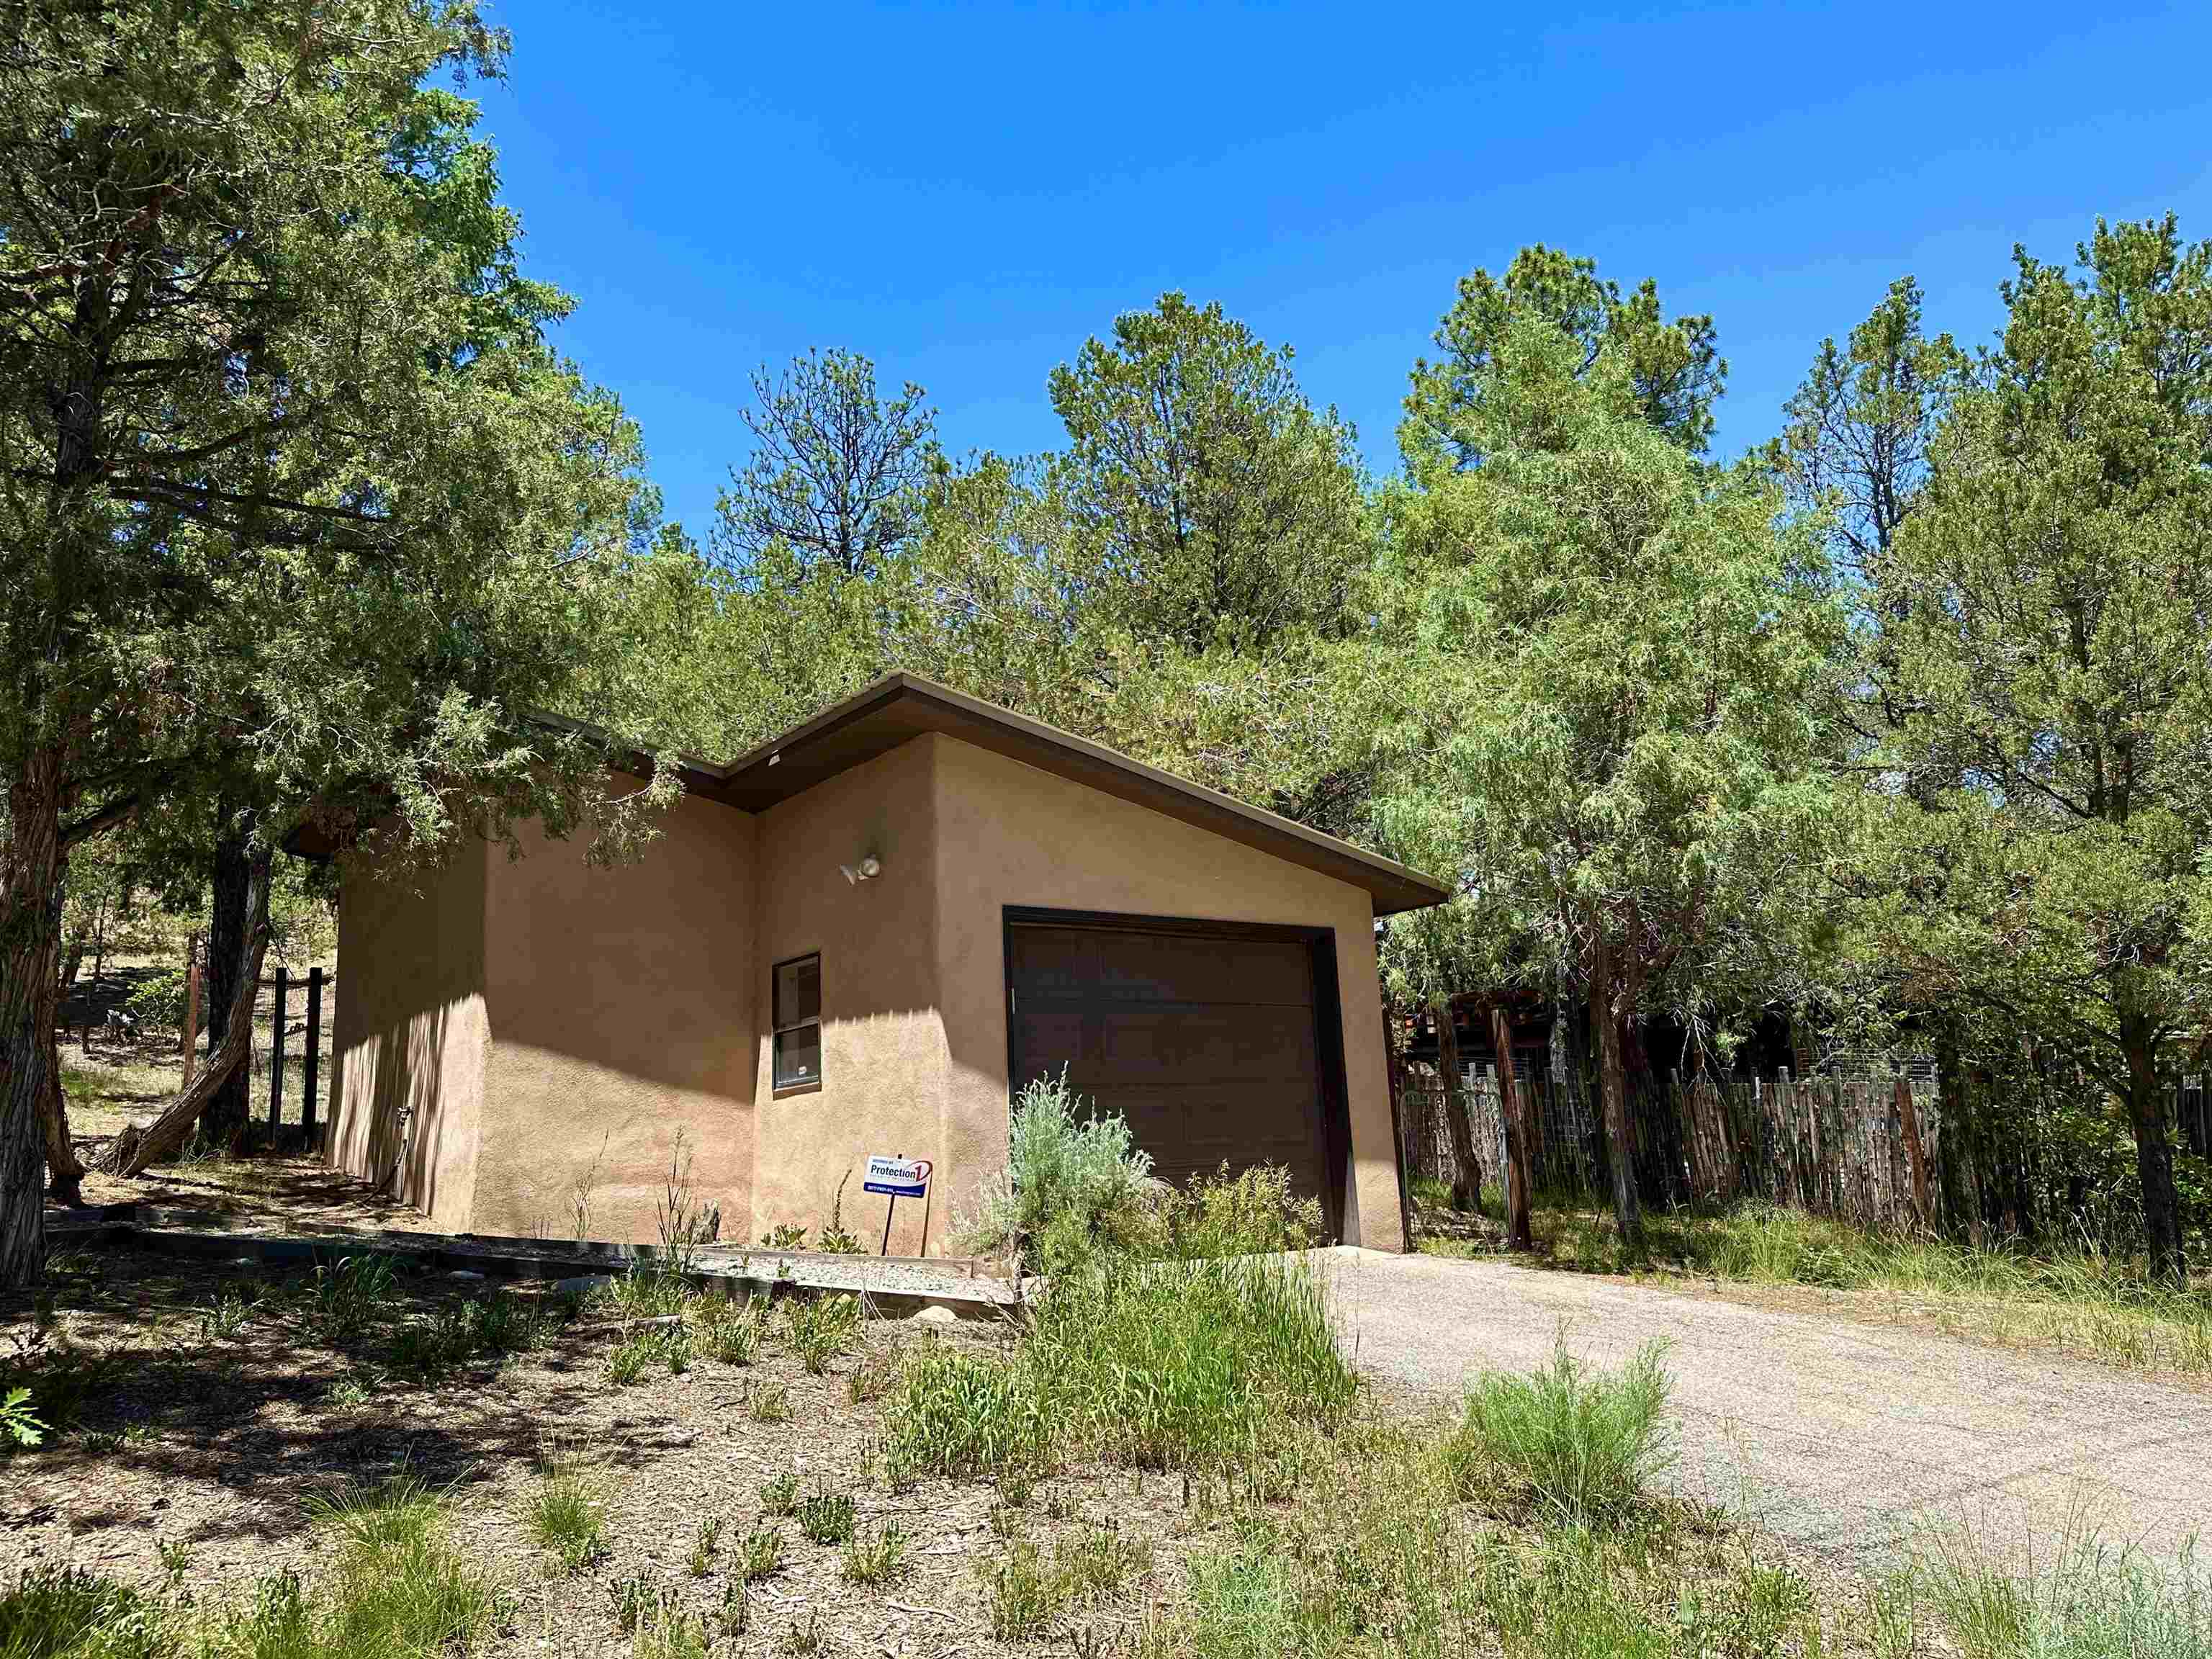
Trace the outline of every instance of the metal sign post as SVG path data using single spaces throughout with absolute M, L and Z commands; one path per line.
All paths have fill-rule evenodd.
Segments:
M 887 1202 L 884 1238 L 879 1255 L 887 1255 L 896 1204 L 899 1197 L 926 1198 L 933 1164 L 927 1159 L 908 1160 L 902 1155 L 872 1155 L 868 1158 L 864 1175 L 863 1191 L 887 1195 Z

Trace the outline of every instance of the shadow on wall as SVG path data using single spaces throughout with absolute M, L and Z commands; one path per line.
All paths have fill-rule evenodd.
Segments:
M 347 1128 L 346 1143 L 333 1148 L 333 1161 L 376 1188 L 428 1213 L 435 1213 L 440 1149 L 452 1127 L 454 1113 L 439 1099 L 445 1074 L 445 1055 L 449 1026 L 466 1005 L 458 1002 L 425 1009 L 363 1041 L 357 1048 L 339 1057 L 337 1087 L 348 1097 L 362 1071 L 374 1079 L 369 1099 L 337 1121 Z

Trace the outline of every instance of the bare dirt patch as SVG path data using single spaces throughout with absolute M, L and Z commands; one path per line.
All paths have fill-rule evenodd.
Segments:
M 401 1277 L 377 1326 L 343 1346 L 323 1340 L 307 1312 L 307 1281 L 122 1248 L 77 1252 L 58 1260 L 47 1308 L 0 1308 L 0 1357 L 59 1352 L 88 1380 L 76 1420 L 39 1449 L 7 1456 L 0 1516 L 5 1554 L 23 1565 L 65 1560 L 153 1588 L 182 1559 L 185 1583 L 199 1599 L 246 1595 L 256 1578 L 290 1567 L 311 1573 L 322 1545 L 306 1521 L 310 1497 L 410 1474 L 450 1491 L 453 1535 L 511 1589 L 514 1612 L 494 1653 L 628 1653 L 619 1620 L 623 1586 L 643 1580 L 721 1627 L 725 1608 L 742 1608 L 759 1651 L 811 1632 L 829 1654 L 979 1654 L 1037 1650 L 994 1638 L 985 1570 L 1024 1537 L 1048 1552 L 1059 1537 L 1102 1529 L 1137 1542 L 1152 1568 L 1076 1620 L 1108 1639 L 1177 1595 L 1179 1558 L 1217 1524 L 1178 1477 L 1078 1469 L 1040 1482 L 1017 1510 L 992 1485 L 930 1479 L 895 1492 L 881 1479 L 882 1401 L 855 1398 L 854 1372 L 879 1376 L 894 1350 L 909 1341 L 1005 1342 L 1004 1327 L 871 1321 L 860 1349 L 811 1376 L 779 1337 L 776 1320 L 752 1365 L 726 1365 L 699 1355 L 680 1376 L 658 1363 L 627 1388 L 609 1381 L 605 1362 L 623 1333 L 594 1311 L 562 1326 L 538 1352 L 471 1361 L 425 1380 L 393 1362 L 393 1336 L 488 1287 L 442 1276 Z M 894 1524 L 906 1538 L 902 1567 L 880 1585 L 849 1582 L 842 1545 L 810 1542 L 795 1519 L 782 1519 L 783 1565 L 749 1586 L 742 1581 L 744 1540 L 763 1518 L 763 1486 L 788 1474 L 804 1494 L 849 1492 L 864 1537 Z M 574 1576 L 561 1574 L 531 1537 L 529 1508 L 550 1461 L 587 1474 L 604 1507 L 605 1553 Z M 721 1520 L 714 1549 L 696 1564 L 691 1558 L 708 1516 Z M 763 1421 L 763 1400 L 779 1396 L 788 1416 Z M 222 1309 L 251 1308 L 228 1335 Z M 543 1286 L 512 1292 L 553 1306 Z

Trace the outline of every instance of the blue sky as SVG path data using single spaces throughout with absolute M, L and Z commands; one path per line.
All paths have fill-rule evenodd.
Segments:
M 1730 456 L 1767 436 L 1820 338 L 1861 319 L 1897 274 L 1921 278 L 1932 325 L 1979 341 L 1996 325 L 2011 245 L 2064 257 L 2094 220 L 2178 211 L 2192 239 L 2212 234 L 2212 6 L 1741 5 L 1662 12 L 1632 6 L 889 7 L 599 0 L 510 0 L 496 15 L 517 36 L 510 81 L 483 97 L 532 274 L 569 289 L 581 303 L 561 343 L 640 419 L 670 514 L 702 531 L 729 464 L 743 456 L 748 371 L 814 346 L 853 348 L 928 389 L 948 447 L 1027 452 L 1057 441 L 1045 375 L 1118 313 L 1177 287 L 1294 347 L 1305 390 L 1355 421 L 1370 466 L 1391 470 L 1403 381 L 1463 273 L 1539 240 L 1591 257 L 1624 287 L 1650 274 L 1670 309 L 1712 312 L 1731 371 L 1716 452 Z

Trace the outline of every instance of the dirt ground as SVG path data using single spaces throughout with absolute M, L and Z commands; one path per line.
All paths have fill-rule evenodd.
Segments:
M 994 1327 L 871 1321 L 863 1348 L 813 1376 L 775 1339 L 750 1367 L 699 1358 L 680 1376 L 659 1365 L 641 1382 L 617 1387 L 603 1369 L 615 1338 L 585 1316 L 539 1351 L 417 1383 L 379 1358 L 388 1328 L 345 1350 L 319 1342 L 300 1314 L 300 1291 L 246 1266 L 179 1261 L 131 1247 L 80 1251 L 58 1260 L 46 1348 L 72 1347 L 100 1369 L 76 1431 L 7 1458 L 0 1491 L 0 1554 L 24 1565 L 64 1559 L 154 1586 L 165 1577 L 164 1550 L 188 1553 L 187 1580 L 200 1597 L 240 1593 L 263 1573 L 312 1565 L 317 1537 L 302 1522 L 309 1497 L 406 1473 L 452 1491 L 455 1534 L 518 1598 L 496 1654 L 627 1654 L 615 1617 L 618 1586 L 641 1572 L 667 1584 L 702 1615 L 721 1610 L 745 1535 L 762 1516 L 761 1486 L 781 1474 L 854 1493 L 863 1530 L 891 1520 L 909 1534 L 907 1566 L 892 1583 L 864 1589 L 844 1581 L 838 1547 L 813 1545 L 785 1520 L 786 1565 L 748 1592 L 754 1637 L 814 1628 L 830 1655 L 1034 1653 L 994 1641 L 979 1565 L 999 1559 L 1012 1532 L 1039 1543 L 1085 1525 L 1110 1528 L 1156 1546 L 1152 1572 L 1080 1620 L 1108 1641 L 1176 1594 L 1176 1557 L 1206 1537 L 1213 1520 L 1186 1504 L 1181 1479 L 1079 1471 L 1039 1484 L 1024 1509 L 1010 1513 L 991 1486 L 929 1479 L 893 1496 L 869 1473 L 883 1434 L 880 1403 L 854 1399 L 853 1376 L 911 1340 L 1004 1341 Z M 556 1576 L 528 1534 L 526 1504 L 552 1457 L 595 1474 L 604 1492 L 609 1554 L 575 1577 Z M 394 1322 L 485 1287 L 428 1276 L 404 1281 Z M 204 1315 L 225 1292 L 258 1304 L 234 1336 L 218 1335 Z M 0 1361 L 38 1341 L 30 1308 L 7 1306 Z M 703 1577 L 687 1565 L 700 1522 L 720 1516 L 720 1543 Z M 788 1398 L 788 1421 L 757 1421 L 753 1402 L 779 1389 Z

